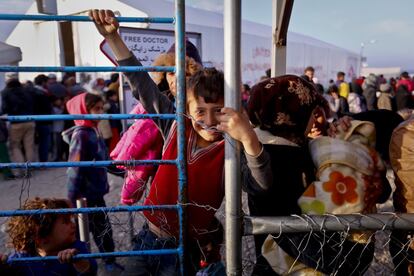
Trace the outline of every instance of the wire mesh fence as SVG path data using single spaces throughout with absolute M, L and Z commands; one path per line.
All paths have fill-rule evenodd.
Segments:
M 330 261 L 336 261 L 330 265 L 334 275 L 352 275 L 352 270 L 341 271 L 347 264 L 348 260 L 367 255 L 369 260 L 363 263 L 363 275 L 391 275 L 396 273 L 397 269 L 402 269 L 410 259 L 409 240 L 400 239 L 391 233 L 393 227 L 401 227 L 401 224 L 395 223 L 397 220 L 404 224 L 404 228 L 409 229 L 411 224 L 414 229 L 414 222 L 408 214 L 394 214 L 391 199 L 384 204 L 378 206 L 378 212 L 388 217 L 383 220 L 375 219 L 371 221 L 378 230 L 365 232 L 365 240 L 371 241 L 373 246 L 361 246 L 362 250 L 356 253 L 348 248 L 345 243 L 357 232 L 349 225 L 358 225 L 354 217 L 350 224 L 342 222 L 345 231 L 338 232 L 324 231 L 319 231 L 320 225 L 310 218 L 302 217 L 302 221 L 309 225 L 314 224 L 314 231 L 310 231 L 305 234 L 280 232 L 280 227 L 275 227 L 273 237 L 278 238 L 283 237 L 297 247 L 299 254 L 289 260 L 296 261 L 296 268 L 300 262 L 300 255 L 305 256 L 316 250 L 310 251 L 312 244 L 311 239 L 315 239 L 320 242 L 313 257 L 324 248 L 323 243 L 333 245 L 337 250 L 337 255 L 330 256 Z M 28 199 L 36 196 L 45 197 L 56 197 L 61 198 L 66 196 L 66 168 L 52 168 L 33 170 L 30 177 L 9 181 L 3 181 L 2 191 L 6 191 L 0 194 L 0 209 L 5 210 L 17 209 Z M 108 213 L 112 227 L 116 251 L 127 251 L 131 249 L 131 237 L 132 233 L 136 234 L 146 221 L 140 212 L 132 212 L 133 225 L 130 221 L 129 213 Z M 245 235 L 242 242 L 243 248 L 243 275 L 252 275 L 256 261 L 255 241 L 252 235 Z M 109 194 L 105 196 L 108 206 L 119 206 L 119 196 L 123 181 L 122 177 L 108 175 L 111 189 Z M 0 221 L 2 230 L 0 234 L 1 252 L 10 252 L 10 248 L 6 247 L 8 236 L 4 233 L 7 218 L 2 217 Z M 216 216 L 224 225 L 225 216 L 223 204 L 217 211 Z M 243 211 L 248 215 L 247 197 L 244 193 L 243 200 Z M 320 259 L 314 260 L 321 265 L 327 261 L 325 255 L 320 252 Z M 394 246 L 393 253 L 396 257 L 395 263 L 393 262 L 390 251 L 390 245 Z M 98 252 L 98 249 L 92 240 L 91 252 Z M 224 244 L 222 244 L 221 253 L 224 263 Z M 119 263 L 123 264 L 127 258 L 119 258 Z M 368 215 L 356 215 L 358 217 L 367 219 Z M 340 221 L 336 216 L 330 216 L 330 219 Z M 289 227 L 289 221 L 283 221 L 285 226 Z M 288 268 L 293 270 L 290 272 L 294 275 L 293 266 Z M 264 257 L 261 252 L 258 257 Z M 358 222 L 361 226 L 365 223 Z M 147 191 L 142 197 L 145 198 Z

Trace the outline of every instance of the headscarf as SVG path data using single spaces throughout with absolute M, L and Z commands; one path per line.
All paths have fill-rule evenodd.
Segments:
M 369 87 L 374 87 L 376 90 L 378 86 L 378 81 L 377 77 L 373 74 L 372 73 L 368 75 L 364 81 L 363 85 L 363 89 L 365 89 Z
M 270 132 L 272 135 L 282 137 L 299 145 L 303 144 L 306 140 L 305 133 L 309 121 L 315 108 L 319 106 L 323 108 L 326 114 L 329 114 L 329 107 L 325 99 L 318 93 L 313 85 L 302 78 L 292 75 L 286 75 L 278 77 L 267 79 L 253 86 L 251 90 L 251 95 L 248 106 L 248 112 L 250 120 L 253 124 L 263 130 Z
M 66 103 L 66 108 L 67 106 L 68 113 L 73 115 L 76 114 L 89 114 L 89 113 L 86 106 L 86 97 L 87 93 L 83 93 L 74 97 Z M 97 123 L 93 121 L 89 120 L 74 120 L 75 125 L 78 126 L 96 127 Z

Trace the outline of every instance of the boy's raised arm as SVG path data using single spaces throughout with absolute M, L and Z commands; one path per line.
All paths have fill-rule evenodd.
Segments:
M 156 85 L 147 72 L 134 72 L 130 73 L 124 73 L 130 84 L 134 97 L 140 101 L 146 111 L 151 114 L 175 113 L 174 104 L 169 100 L 167 96 L 161 93 Z M 143 66 L 129 50 L 118 33 L 119 24 L 115 17 L 114 13 L 110 10 L 95 10 L 97 9 L 89 11 L 89 17 L 93 20 L 98 31 L 105 39 L 114 53 L 119 65 L 124 66 Z M 172 120 L 167 120 L 153 119 L 160 129 L 165 139 L 167 133 L 168 133 L 172 123 Z
M 119 24 L 115 17 L 113 11 L 109 10 L 99 10 L 95 9 L 89 11 L 88 16 L 93 20 L 98 31 L 105 39 L 111 48 L 117 60 L 122 60 L 130 58 L 132 55 L 128 48 L 122 40 L 122 39 L 118 33 Z

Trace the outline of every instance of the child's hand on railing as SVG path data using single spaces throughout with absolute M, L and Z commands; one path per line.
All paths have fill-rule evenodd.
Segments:
M 242 143 L 246 153 L 252 156 L 256 156 L 260 154 L 262 147 L 255 132 L 254 131 L 246 114 L 237 111 L 232 108 L 225 107 L 221 109 L 221 115 L 217 116 L 219 123 L 217 126 L 217 129 L 226 133 L 236 140 Z
M 72 261 L 73 255 L 74 257 L 77 253 L 77 250 L 73 248 L 69 249 L 68 249 L 60 251 L 57 256 L 60 263 L 71 263 Z
M 94 21 L 96 27 L 100 34 L 106 38 L 116 34 L 119 27 L 119 24 L 117 20 L 113 11 L 109 10 L 101 10 L 93 9 L 95 10 L 90 10 L 88 14 L 90 18 Z
M 70 248 L 70 249 L 63 250 L 59 252 L 57 256 L 60 263 L 73 263 L 73 266 L 78 272 L 83 273 L 87 272 L 90 268 L 91 266 L 89 261 L 87 260 L 79 260 L 73 261 L 73 257 L 78 253 L 78 250 L 74 248 Z

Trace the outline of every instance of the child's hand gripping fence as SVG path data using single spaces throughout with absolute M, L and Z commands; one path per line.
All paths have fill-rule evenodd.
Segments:
M 175 72 L 177 77 L 177 107 L 176 114 L 148 114 L 142 115 L 120 114 L 90 115 L 65 115 L 1 116 L 0 120 L 11 121 L 39 121 L 62 120 L 90 119 L 94 120 L 117 119 L 142 119 L 147 118 L 176 119 L 178 131 L 178 155 L 176 160 L 162 160 L 98 161 L 62 162 L 6 163 L 0 163 L 0 168 L 48 168 L 71 167 L 100 167 L 114 165 L 136 166 L 141 165 L 170 165 L 177 166 L 178 172 L 179 197 L 177 205 L 157 206 L 128 206 L 93 208 L 82 208 L 47 210 L 14 210 L 0 212 L 0 217 L 25 216 L 44 214 L 70 214 L 108 212 L 135 212 L 149 210 L 173 210 L 177 211 L 180 226 L 178 248 L 174 249 L 150 250 L 81 254 L 76 255 L 73 259 L 80 259 L 114 257 L 127 257 L 147 255 L 167 255 L 176 254 L 179 258 L 181 275 L 185 275 L 184 261 L 185 229 L 186 182 L 185 133 L 185 119 L 181 114 L 185 114 L 185 104 L 186 100 L 185 85 L 185 25 L 184 21 L 185 15 L 184 0 L 176 0 L 175 5 L 175 18 L 160 18 L 152 17 L 146 18 L 124 17 L 117 17 L 118 22 L 156 23 L 175 24 L 176 38 L 176 67 L 152 66 L 85 67 L 71 66 L 54 67 L 50 66 L 28 66 L 24 67 L 12 66 L 0 66 L 0 72 L 129 72 L 146 71 Z M 93 22 L 88 16 L 34 15 L 6 14 L 0 14 L 0 20 L 53 21 L 76 21 Z M 21 258 L 10 260 L 14 262 L 22 262 L 56 260 L 56 256 Z

